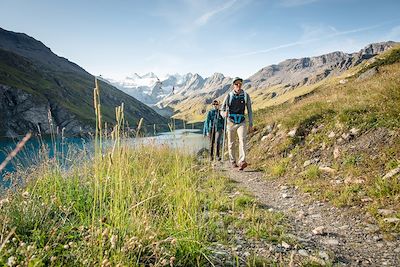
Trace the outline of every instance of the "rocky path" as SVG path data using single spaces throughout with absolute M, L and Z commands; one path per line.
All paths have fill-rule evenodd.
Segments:
M 385 240 L 379 230 L 378 226 L 374 224 L 372 218 L 356 209 L 336 208 L 328 203 L 315 201 L 305 194 L 286 184 L 284 180 L 276 180 L 270 181 L 265 179 L 262 173 L 247 169 L 243 172 L 224 166 L 221 170 L 240 186 L 253 193 L 259 202 L 271 210 L 283 212 L 289 220 L 291 229 L 289 231 L 291 236 L 301 245 L 297 248 L 292 247 L 292 251 L 285 251 L 286 254 L 293 254 L 301 258 L 322 259 L 321 264 L 333 263 L 334 266 L 400 266 L 400 238 L 390 241 Z

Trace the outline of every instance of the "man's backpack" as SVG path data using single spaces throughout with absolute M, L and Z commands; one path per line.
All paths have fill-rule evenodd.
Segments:
M 234 96 L 234 92 L 232 90 L 230 93 L 229 91 L 228 98 L 228 107 L 230 107 L 232 100 Z M 246 104 L 247 106 L 248 96 L 247 92 L 243 91 L 244 97 L 245 106 Z

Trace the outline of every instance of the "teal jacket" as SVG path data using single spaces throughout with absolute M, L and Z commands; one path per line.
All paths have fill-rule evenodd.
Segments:
M 224 119 L 219 112 L 219 110 L 213 109 L 208 112 L 207 117 L 204 123 L 203 132 L 204 135 L 207 135 L 207 133 L 211 133 L 215 121 L 216 121 L 217 131 L 222 131 L 224 128 Z

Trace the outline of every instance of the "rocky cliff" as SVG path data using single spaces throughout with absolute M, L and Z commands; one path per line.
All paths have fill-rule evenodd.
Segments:
M 50 49 L 40 42 L 24 34 L 12 32 L 0 29 L 0 127 L 0 136 L 11 137 L 17 135 L 24 134 L 28 131 L 38 132 L 39 127 L 43 133 L 49 133 L 49 117 L 56 128 L 65 128 L 65 134 L 73 135 L 92 131 L 95 124 L 93 105 L 93 99 L 94 77 L 76 64 L 54 54 Z M 100 88 L 103 120 L 111 125 L 115 122 L 114 108 L 123 102 L 125 106 L 125 116 L 129 125 L 135 127 L 140 118 L 144 118 L 145 124 L 159 124 L 166 128 L 167 119 L 159 115 L 153 110 L 127 94 L 104 82 L 100 82 Z
M 63 128 L 66 135 L 71 135 L 82 134 L 93 131 L 93 127 L 81 122 L 75 115 L 64 108 L 56 102 L 49 99 L 41 98 L 20 89 L 0 84 L 0 112 L 1 116 L 0 123 L 0 129 L 2 129 L 2 136 L 7 137 L 13 137 L 31 131 L 40 132 L 45 134 L 49 134 L 51 130 L 51 123 L 55 126 L 54 131 L 58 127 L 60 132 Z

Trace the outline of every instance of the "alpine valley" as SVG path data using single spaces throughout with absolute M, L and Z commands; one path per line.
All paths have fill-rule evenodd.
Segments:
M 75 135 L 80 133 L 93 131 L 95 121 L 92 102 L 95 77 L 76 64 L 56 55 L 42 43 L 25 34 L 0 29 L 0 136 L 10 137 L 39 129 L 45 133 L 50 133 L 49 113 L 54 124 L 60 129 L 64 128 L 66 134 Z M 170 117 L 191 122 L 201 122 L 212 100 L 217 99 L 222 100 L 225 94 L 230 90 L 233 77 L 227 77 L 220 73 L 215 73 L 207 79 L 196 73 L 174 74 L 159 77 L 153 72 L 142 75 L 135 73 L 121 80 L 99 76 L 100 82 L 103 119 L 111 125 L 114 121 L 114 108 L 123 102 L 125 106 L 125 116 L 130 125 L 136 125 L 140 119 L 144 117 L 145 125 L 167 125 Z M 286 60 L 278 64 L 265 67 L 244 80 L 243 88 L 250 94 L 255 110 L 296 100 L 311 93 L 323 83 L 332 78 L 339 79 L 339 83 L 345 83 L 352 70 L 357 71 L 357 67 L 374 61 L 378 55 L 399 44 L 389 41 L 368 45 L 359 51 L 354 53 L 334 52 L 318 56 Z
M 390 41 L 370 44 L 359 51 L 354 53 L 334 52 L 318 56 L 295 59 L 289 59 L 275 65 L 266 66 L 246 79 L 243 87 L 251 96 L 254 110 L 280 104 L 289 101 L 294 101 L 305 95 L 310 93 L 329 78 L 339 77 L 354 67 L 368 61 L 373 61 L 376 56 L 397 45 L 396 42 Z M 220 73 L 214 73 L 211 77 L 204 78 L 198 74 L 188 73 L 183 75 L 177 74 L 158 77 L 152 72 L 141 76 L 136 73 L 122 80 L 104 79 L 111 84 L 155 109 L 160 114 L 193 122 L 203 121 L 208 105 L 215 99 L 222 100 L 224 95 L 230 90 L 233 77 L 227 77 Z M 338 82 L 346 83 L 346 76 Z

